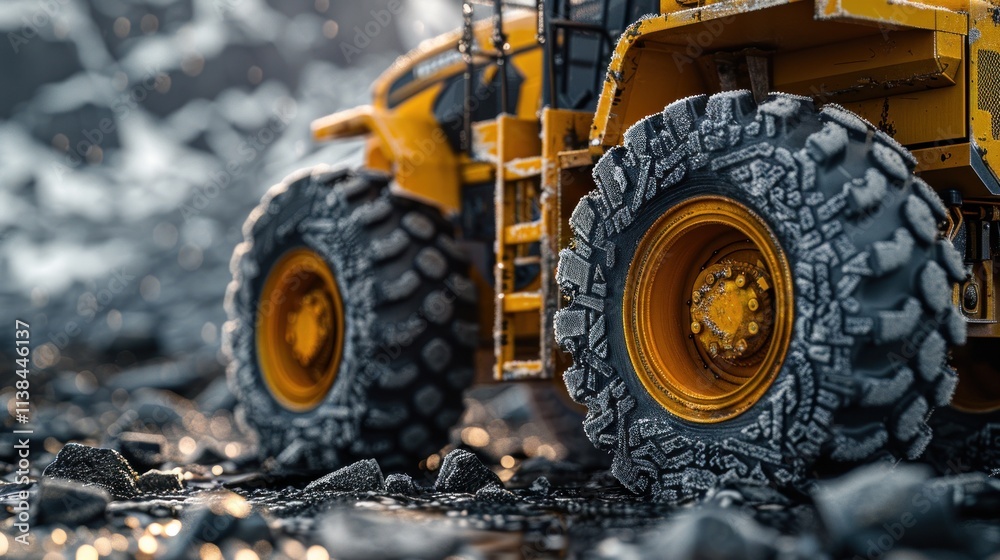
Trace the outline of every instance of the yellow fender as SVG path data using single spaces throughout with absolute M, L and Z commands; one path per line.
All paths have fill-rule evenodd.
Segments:
M 966 6 L 969 0 L 944 0 L 922 3 L 885 0 L 710 0 L 697 7 L 690 7 L 674 2 L 661 2 L 664 13 L 634 22 L 622 35 L 613 53 L 590 133 L 590 148 L 595 157 L 619 143 L 629 126 L 675 100 L 716 90 L 695 61 L 705 53 L 730 47 L 737 49 L 746 45 L 770 43 L 798 48 L 833 44 L 858 35 L 858 26 L 870 26 L 886 32 L 904 29 L 919 29 L 963 36 L 968 34 L 968 15 L 953 10 L 960 4 Z M 961 118 L 947 126 L 958 129 L 957 137 L 963 137 L 967 119 Z M 963 111 L 967 100 L 957 95 L 953 104 Z M 831 26 L 829 22 L 844 23 L 845 27 Z
M 460 207 L 459 178 L 455 171 L 458 163 L 444 133 L 432 119 L 420 119 L 409 116 L 400 116 L 388 110 L 370 105 L 364 105 L 321 118 L 312 123 L 312 133 L 315 140 L 324 141 L 365 136 L 371 134 L 373 140 L 369 145 L 369 162 L 384 162 L 386 170 L 394 170 L 394 181 L 389 188 L 396 194 L 421 201 L 438 207 L 446 214 L 457 213 Z M 434 188 L 434 198 L 422 194 L 429 186 Z

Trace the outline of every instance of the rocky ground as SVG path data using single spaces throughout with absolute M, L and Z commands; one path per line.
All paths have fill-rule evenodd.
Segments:
M 358 161 L 358 144 L 315 146 L 308 138 L 309 120 L 366 101 L 369 83 L 402 50 L 457 24 L 460 11 L 452 0 L 408 0 L 388 23 L 373 14 L 389 3 L 314 0 L 5 0 L 0 7 L 0 69 L 5 79 L 0 90 L 0 305 L 4 321 L 22 319 L 31 325 L 30 423 L 23 426 L 4 414 L 0 434 L 0 556 L 15 558 L 376 558 L 506 557 L 835 558 L 987 558 L 1000 552 L 1000 484 L 980 474 L 936 477 L 918 466 L 859 470 L 791 498 L 762 488 L 723 488 L 699 504 L 654 504 L 626 492 L 606 470 L 606 459 L 583 453 L 579 437 L 543 420 L 525 386 L 477 387 L 466 396 L 467 412 L 448 445 L 412 473 L 385 472 L 365 460 L 334 473 L 279 472 L 256 456 L 254 437 L 240 427 L 222 371 L 219 337 L 228 263 L 245 218 L 268 186 L 300 166 Z M 0 343 L 0 408 L 15 413 L 11 345 Z M 29 428 L 29 464 L 22 474 L 14 429 Z M 26 547 L 16 540 L 24 523 L 30 534 Z
M 937 478 L 921 466 L 869 467 L 819 483 L 801 496 L 786 496 L 766 488 L 723 488 L 697 504 L 654 503 L 628 493 L 600 464 L 581 465 L 527 407 L 523 386 L 473 389 L 467 400 L 469 410 L 449 445 L 414 473 L 383 472 L 374 460 L 361 461 L 331 473 L 278 472 L 256 458 L 253 438 L 234 421 L 233 400 L 221 379 L 207 380 L 174 361 L 126 370 L 97 385 L 89 372 L 42 372 L 37 380 L 48 389 L 36 410 L 29 482 L 18 483 L 16 448 L 7 424 L 0 442 L 1 551 L 11 558 L 67 557 L 228 558 L 514 558 L 527 557 L 792 559 L 831 558 L 995 558 L 1000 552 L 1000 481 L 977 473 Z M 16 542 L 23 500 L 29 503 L 30 546 Z

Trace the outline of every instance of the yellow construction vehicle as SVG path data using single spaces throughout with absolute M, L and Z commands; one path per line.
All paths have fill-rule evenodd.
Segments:
M 860 461 L 920 457 L 930 443 L 932 461 L 962 453 L 961 465 L 1000 468 L 1000 378 L 993 341 L 1000 333 L 993 252 L 1000 248 L 1000 3 L 989 0 L 538 0 L 529 4 L 463 1 L 464 26 L 401 57 L 374 85 L 372 104 L 315 121 L 315 139 L 365 138 L 365 169 L 310 168 L 273 189 L 249 218 L 233 260 L 226 333 L 231 378 L 247 420 L 260 434 L 262 452 L 283 464 L 325 469 L 364 456 L 407 468 L 439 449 L 462 410 L 461 392 L 483 369 L 500 382 L 562 378 L 572 399 L 587 407 L 582 432 L 613 457 L 612 472 L 626 487 L 663 499 L 683 501 L 730 482 L 791 485 Z

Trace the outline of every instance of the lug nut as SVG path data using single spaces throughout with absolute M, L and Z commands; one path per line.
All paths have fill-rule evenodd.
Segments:
M 759 327 L 757 323 L 752 321 L 748 324 L 748 330 L 751 335 L 756 335 L 759 331 Z
M 748 302 L 748 307 L 751 311 L 755 311 L 758 310 L 759 306 L 758 300 L 754 299 L 750 299 Z
M 716 279 L 714 273 L 710 273 L 708 274 L 707 274 L 705 279 L 705 283 L 707 286 L 711 286 L 715 281 Z
M 735 348 L 737 355 L 742 355 L 747 349 L 747 343 L 743 338 L 737 341 Z
M 735 281 L 737 286 L 741 288 L 743 288 L 744 287 L 746 283 L 746 279 L 744 275 L 740 274 L 741 275 L 738 275 Z
M 699 334 L 700 333 L 702 328 L 700 322 L 696 321 L 694 321 L 693 323 L 692 321 L 690 328 L 691 328 L 691 332 L 695 334 Z
M 692 294 L 691 299 L 694 304 L 696 304 L 700 302 L 701 298 L 700 292 L 695 290 Z

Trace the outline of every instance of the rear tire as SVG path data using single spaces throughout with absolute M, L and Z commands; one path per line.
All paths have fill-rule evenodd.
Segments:
M 995 338 L 971 338 L 965 346 L 953 352 L 952 363 L 957 369 L 960 380 L 951 405 L 937 410 L 930 420 L 934 435 L 925 459 L 942 474 L 951 475 L 975 471 L 985 472 L 993 476 L 1000 476 L 1000 410 L 996 409 L 1000 402 L 1000 358 L 997 354 Z
M 464 411 L 462 394 L 473 378 L 473 351 L 477 338 L 475 290 L 467 276 L 468 266 L 453 242 L 451 228 L 434 208 L 388 194 L 388 176 L 369 172 L 332 171 L 322 166 L 294 176 L 269 191 L 244 225 L 244 241 L 236 248 L 231 265 L 233 278 L 228 290 L 225 347 L 231 359 L 228 371 L 230 385 L 238 398 L 243 420 L 258 433 L 261 457 L 274 457 L 281 466 L 311 470 L 327 470 L 364 458 L 375 458 L 383 468 L 410 469 L 447 443 L 449 431 Z M 331 386 L 308 411 L 282 402 L 273 382 L 262 372 L 261 349 L 256 346 L 258 314 L 267 313 L 261 294 L 272 267 L 284 254 L 301 247 L 323 256 L 342 296 L 344 334 L 340 361 Z
M 581 201 L 571 217 L 574 245 L 561 253 L 557 279 L 572 303 L 556 316 L 556 338 L 574 358 L 565 378 L 571 397 L 589 407 L 584 430 L 595 445 L 614 453 L 612 472 L 627 488 L 673 502 L 695 498 L 724 483 L 798 486 L 818 470 L 834 470 L 859 461 L 920 456 L 931 436 L 925 418 L 933 407 L 948 403 L 956 374 L 946 364 L 948 344 L 965 342 L 965 323 L 950 302 L 951 284 L 964 276 L 961 259 L 950 243 L 940 238 L 936 224 L 945 214 L 938 196 L 911 173 L 916 161 L 895 142 L 850 112 L 832 105 L 817 113 L 809 99 L 775 94 L 758 107 L 748 92 L 727 92 L 678 101 L 628 129 L 622 146 L 611 149 L 595 166 L 596 189 Z M 706 196 L 722 197 L 744 206 L 765 222 L 789 264 L 794 288 L 793 325 L 783 360 L 766 391 L 739 413 L 721 420 L 693 421 L 674 414 L 640 380 L 625 332 L 627 281 L 640 241 L 660 217 L 690 200 Z M 694 315 L 675 319 L 686 329 Z

